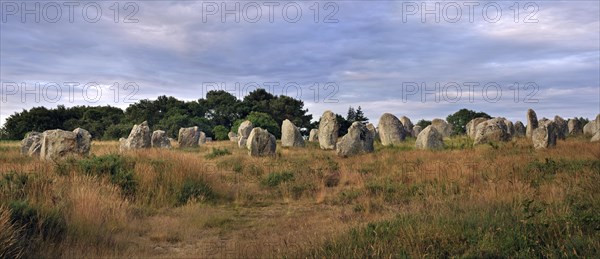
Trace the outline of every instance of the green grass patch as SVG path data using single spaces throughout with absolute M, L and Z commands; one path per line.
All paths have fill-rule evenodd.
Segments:
M 210 159 L 223 156 L 229 155 L 233 154 L 226 148 L 221 148 L 223 149 L 217 148 L 212 148 L 212 152 L 206 155 L 205 154 L 205 158 Z
M 135 162 L 132 161 L 122 156 L 114 154 L 110 154 L 108 155 L 79 160 L 78 163 L 80 169 L 82 173 L 89 175 L 103 176 L 105 175 L 109 176 L 112 183 L 118 185 L 121 189 L 124 195 L 129 196 L 135 196 L 138 186 L 138 182 L 135 176 Z
M 268 174 L 262 181 L 262 185 L 269 187 L 275 187 L 279 185 L 284 182 L 289 182 L 294 180 L 294 174 L 291 172 L 286 172 L 276 172 Z
M 217 194 L 214 192 L 212 187 L 202 179 L 186 179 L 177 195 L 177 199 L 178 205 L 185 205 L 188 201 L 193 199 L 203 201 L 215 201 L 217 198 Z

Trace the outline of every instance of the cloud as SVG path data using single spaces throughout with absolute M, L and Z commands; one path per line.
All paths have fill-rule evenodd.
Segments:
M 519 23 L 515 22 L 510 7 L 514 2 L 500 2 L 503 13 L 499 22 L 488 22 L 481 15 L 481 8 L 489 2 L 480 2 L 474 13 L 473 22 L 469 21 L 464 7 L 460 23 L 447 22 L 443 12 L 438 23 L 431 14 L 424 23 L 419 13 L 404 20 L 405 2 L 383 1 L 339 1 L 325 9 L 324 2 L 319 2 L 317 15 L 313 2 L 293 2 L 303 11 L 299 21 L 292 23 L 283 11 L 284 1 L 274 8 L 272 23 L 263 2 L 258 2 L 262 12 L 261 19 L 255 23 L 244 20 L 257 13 L 240 9 L 226 16 L 228 22 L 222 22 L 220 13 L 208 16 L 204 7 L 212 2 L 190 1 L 134 1 L 139 10 L 133 16 L 139 23 L 123 23 L 128 12 L 121 3 L 120 21 L 116 24 L 109 3 L 101 2 L 103 17 L 96 23 L 89 23 L 76 14 L 74 23 L 64 19 L 57 23 L 39 22 L 21 22 L 18 15 L 0 23 L 0 83 L 25 82 L 30 86 L 38 82 L 78 82 L 82 85 L 93 82 L 103 85 L 135 83 L 140 87 L 136 99 L 170 95 L 187 100 L 200 99 L 205 92 L 203 82 L 224 83 L 229 90 L 241 99 L 245 92 L 243 86 L 276 82 L 280 85 L 272 93 L 281 95 L 286 84 L 296 84 L 301 90 L 301 97 L 293 90 L 291 96 L 302 98 L 315 120 L 327 108 L 343 115 L 349 106 L 361 106 L 373 123 L 384 112 L 410 116 L 413 120 L 443 118 L 461 108 L 468 108 L 515 120 L 524 120 L 527 108 L 535 108 L 539 116 L 594 117 L 600 110 L 600 64 L 598 2 L 579 2 L 575 4 L 550 1 L 537 2 L 536 24 L 522 22 L 531 9 L 520 8 Z M 412 82 L 433 87 L 438 82 L 442 87 L 454 81 L 460 85 L 476 82 L 481 86 L 494 82 L 502 87 L 502 100 L 493 103 L 485 100 L 480 87 L 472 101 L 465 97 L 461 101 L 453 103 L 442 98 L 445 92 L 438 92 L 441 101 L 423 100 L 420 93 L 408 96 L 402 85 Z M 76 102 L 21 102 L 21 97 L 12 95 L 0 104 L 0 125 L 13 112 L 41 105 L 54 107 L 58 104 L 72 105 L 81 104 L 126 106 L 108 96 L 93 104 L 81 99 Z M 514 92 L 508 88 L 516 82 L 522 87 L 532 81 L 539 87 L 535 97 L 540 100 L 536 103 L 524 102 L 521 95 L 515 103 Z M 238 2 L 223 2 L 232 8 Z M 330 81 L 338 87 L 325 88 Z M 235 15 L 239 15 L 241 22 L 234 22 Z M 337 22 L 325 23 L 332 16 Z M 418 2 L 432 6 L 435 2 Z M 249 3 L 241 1 L 240 8 Z M 528 94 L 523 88 L 519 94 Z

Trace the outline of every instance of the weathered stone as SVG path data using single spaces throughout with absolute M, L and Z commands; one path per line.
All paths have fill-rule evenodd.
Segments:
M 45 131 L 42 135 L 40 157 L 43 160 L 58 160 L 65 157 L 70 156 L 77 156 L 81 154 L 77 152 L 77 134 L 73 132 L 58 129 L 54 130 L 49 130 Z
M 590 141 L 592 142 L 596 142 L 600 141 L 600 131 L 597 131 L 595 135 L 592 137 Z
M 199 143 L 200 133 L 199 127 L 195 126 L 194 127 L 182 128 L 181 127 L 178 133 L 178 143 L 180 148 L 185 148 L 198 147 Z
M 405 136 L 411 136 L 412 134 L 414 125 L 413 124 L 409 118 L 405 116 L 401 116 L 399 119 L 403 126 Z
M 265 129 L 259 127 L 255 127 L 257 128 L 253 128 L 248 138 L 247 144 L 247 148 L 249 151 L 249 155 L 254 157 L 267 156 L 274 156 L 276 149 L 276 140 L 275 136 L 270 133 Z
M 76 129 L 72 131 L 77 135 L 77 141 L 76 152 L 80 154 L 81 155 L 85 156 L 89 155 L 89 154 L 91 147 L 91 139 L 92 137 L 90 133 L 86 130 L 81 128 L 76 128 Z
M 400 121 L 397 117 L 389 113 L 385 113 L 379 118 L 378 128 L 379 138 L 383 146 L 393 145 L 397 145 L 404 141 L 405 137 L 404 127 Z
M 121 150 L 142 149 L 151 147 L 151 136 L 150 129 L 147 122 L 145 121 L 139 125 L 134 125 L 126 141 L 121 144 Z
M 338 136 L 339 126 L 337 122 L 336 117 L 334 113 L 330 111 L 325 111 L 321 117 L 319 122 L 318 139 L 320 146 L 320 148 L 326 150 L 330 150 L 334 149 L 337 142 Z
M 595 120 L 593 120 L 587 123 L 583 128 L 583 133 L 587 135 L 595 135 L 596 133 L 596 132 L 600 131 L 600 115 L 599 113 Z
M 120 138 L 119 141 L 119 149 L 121 152 L 125 151 L 129 149 L 127 145 L 127 139 L 125 138 Z
M 511 137 L 512 138 L 514 136 L 515 132 L 514 125 L 510 120 L 506 119 L 504 119 L 504 121 L 507 127 L 507 132 Z
M 516 121 L 514 125 L 514 137 L 525 137 L 526 135 L 526 128 L 521 121 Z
M 575 118 L 576 119 L 569 119 L 568 124 L 568 129 L 569 135 L 579 135 L 583 134 L 583 128 L 580 121 L 579 120 Z
M 151 146 L 154 148 L 171 148 L 171 143 L 165 131 L 161 130 L 157 130 L 152 133 L 151 140 Z
M 437 149 L 441 149 L 444 147 L 443 138 L 442 134 L 438 132 L 436 128 L 431 125 L 429 125 L 418 134 L 417 139 L 415 143 L 415 147 L 422 150 L 429 149 L 433 150 Z
M 533 144 L 535 149 L 543 149 L 555 146 L 557 137 L 556 130 L 556 126 L 554 122 L 550 121 L 546 121 L 546 122 L 539 124 L 537 128 L 533 130 L 532 137 Z
M 376 128 L 372 123 L 368 123 L 366 126 L 367 128 L 371 133 L 374 137 L 374 140 L 379 140 L 379 134 Z
M 466 135 L 472 139 L 474 139 L 476 135 L 476 127 L 481 123 L 488 120 L 487 118 L 480 117 L 473 119 L 467 123 L 466 128 Z
M 238 138 L 237 134 L 233 132 L 229 132 L 228 135 L 229 140 L 232 142 L 238 142 Z
M 281 141 L 281 145 L 284 147 L 304 147 L 305 143 L 300 131 L 292 122 L 287 119 L 282 122 L 281 132 L 282 134 Z
M 422 131 L 422 127 L 418 125 L 415 125 L 413 128 L 412 136 L 416 138 L 420 133 Z
M 30 156 L 35 155 L 39 155 L 39 149 L 38 147 L 37 153 L 31 154 L 29 152 L 30 148 L 35 145 L 41 147 L 41 145 L 42 133 L 36 132 L 30 132 L 25 135 L 25 137 L 21 142 L 20 153 L 23 155 L 28 155 Z
M 431 125 L 432 126 L 444 137 L 449 137 L 452 133 L 452 125 L 446 122 L 445 120 L 435 118 L 437 119 L 433 119 Z
M 374 142 L 374 136 L 372 132 L 364 125 L 360 122 L 355 122 L 348 128 L 348 133 L 338 140 L 336 146 L 336 152 L 338 156 L 342 157 L 346 157 L 356 155 L 363 153 L 369 153 L 374 151 L 373 140 Z
M 202 131 L 200 131 L 199 140 L 199 145 L 202 145 L 206 143 L 207 142 L 207 138 L 205 133 Z
M 537 128 L 538 127 L 538 123 L 537 116 L 534 110 L 530 109 L 528 109 L 527 114 L 527 119 L 526 134 L 527 138 L 531 138 L 533 133 L 533 130 Z
M 243 122 L 242 122 L 238 128 L 238 134 L 237 132 L 238 140 L 238 147 L 241 148 L 246 148 L 247 142 L 248 136 L 249 138 L 250 133 L 254 127 L 251 121 L 247 120 Z
M 318 142 L 318 129 L 311 129 L 310 133 L 309 134 L 309 142 Z
M 505 123 L 505 118 L 495 118 L 493 119 L 487 120 L 477 125 L 476 132 L 474 140 L 474 144 L 484 144 L 493 141 L 507 141 L 511 140 L 511 136 L 508 132 L 508 129 Z
M 554 117 L 554 121 L 556 128 L 556 130 L 557 138 L 560 139 L 564 140 L 569 133 L 568 132 L 568 128 L 567 121 L 566 121 L 561 117 L 557 115 Z

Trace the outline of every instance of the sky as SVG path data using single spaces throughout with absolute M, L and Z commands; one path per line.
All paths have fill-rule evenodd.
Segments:
M 455 1 L 270 1 L 266 2 L 238 1 L 90 1 L 84 2 L 2 1 L 1 5 L 0 38 L 0 126 L 13 113 L 38 106 L 110 105 L 123 108 L 141 99 L 155 99 L 162 94 L 184 100 L 196 100 L 204 97 L 208 90 L 226 90 L 241 99 L 255 88 L 263 88 L 275 95 L 283 94 L 302 100 L 316 121 L 326 109 L 345 115 L 349 106 L 360 107 L 371 122 L 377 123 L 379 117 L 386 112 L 411 118 L 415 122 L 421 119 L 445 118 L 463 107 L 524 122 L 527 108 L 533 108 L 539 117 L 595 117 L 600 111 L 600 1 L 535 1 L 527 2 Z

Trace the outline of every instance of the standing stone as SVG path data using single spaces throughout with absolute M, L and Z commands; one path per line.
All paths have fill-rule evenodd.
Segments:
M 121 152 L 125 151 L 129 149 L 127 145 L 127 139 L 125 138 L 120 138 L 119 141 L 119 151 Z
M 405 116 L 401 116 L 400 119 L 399 119 L 403 126 L 405 136 L 409 136 L 412 135 L 412 131 L 414 126 L 410 119 L 409 118 Z
M 151 147 L 151 136 L 150 129 L 147 122 L 145 121 L 138 125 L 134 125 L 126 141 L 121 144 L 121 150 L 142 149 Z
M 157 130 L 152 133 L 151 142 L 151 146 L 154 148 L 171 148 L 171 143 L 168 137 L 167 136 L 165 131 L 161 130 Z
M 200 131 L 199 141 L 199 145 L 203 145 L 204 144 L 207 142 L 206 134 L 202 131 Z
M 600 131 L 600 113 L 596 118 L 596 119 L 589 122 L 583 127 L 583 133 L 587 135 L 595 135 L 597 131 Z
M 76 129 L 72 131 L 77 135 L 77 141 L 76 152 L 77 152 L 81 155 L 86 156 L 89 154 L 91 147 L 91 140 L 92 136 L 91 135 L 87 130 L 79 128 Z
M 81 155 L 80 154 L 77 149 L 77 134 L 73 132 L 57 129 L 55 130 L 49 130 L 45 131 L 42 135 L 40 157 L 43 160 L 56 160 L 69 156 Z
M 379 140 L 379 134 L 377 130 L 373 124 L 372 123 L 368 123 L 366 126 L 369 131 L 370 131 L 374 138 L 374 140 Z
M 480 117 L 476 118 L 475 118 L 468 122 L 466 126 L 466 135 L 472 139 L 474 139 L 476 135 L 476 127 L 481 123 L 488 120 L 487 118 Z
M 336 146 L 336 154 L 341 157 L 346 157 L 355 155 L 363 153 L 369 153 L 374 151 L 373 140 L 374 142 L 374 136 L 372 132 L 364 125 L 360 122 L 355 122 L 348 128 L 348 133 L 338 140 Z
M 282 136 L 281 139 L 281 145 L 284 147 L 304 147 L 305 143 L 303 138 L 299 130 L 292 122 L 287 119 L 283 121 L 281 129 Z
M 429 125 L 418 134 L 417 139 L 415 143 L 415 147 L 422 150 L 429 149 L 441 149 L 444 147 L 443 138 L 442 134 L 438 132 L 436 128 L 431 125 Z
M 259 127 L 255 127 L 257 128 L 253 128 L 248 138 L 247 144 L 247 148 L 249 151 L 249 155 L 254 157 L 267 156 L 274 156 L 276 149 L 276 140 L 275 136 L 270 133 L 265 129 Z
M 422 131 L 422 127 L 418 125 L 415 125 L 413 128 L 412 136 L 416 138 L 420 133 Z
M 575 119 L 569 119 L 568 124 L 568 129 L 569 135 L 578 135 L 583 134 L 583 129 L 581 123 L 578 119 L 574 118 Z
M 513 137 L 515 133 L 514 124 L 509 120 L 508 119 L 504 119 L 504 123 L 506 124 L 507 128 L 507 132 L 511 137 L 511 138 Z
M 181 128 L 180 129 L 178 133 L 178 139 L 179 147 L 182 148 L 198 147 L 199 140 L 200 136 L 200 131 L 198 127 L 194 126 L 195 127 Z
M 41 147 L 41 144 L 42 134 L 38 132 L 30 132 L 25 135 L 25 137 L 21 142 L 20 153 L 23 155 L 35 156 L 39 155 L 39 151 Z M 36 150 L 32 153 L 29 152 L 32 147 Z
M 533 130 L 537 128 L 538 126 L 538 122 L 536 113 L 532 109 L 528 109 L 527 114 L 527 121 L 526 134 L 527 138 L 531 138 L 532 136 Z
M 481 123 L 477 125 L 476 132 L 474 140 L 474 144 L 484 144 L 493 141 L 507 141 L 511 140 L 511 136 L 508 132 L 508 129 L 505 123 L 505 118 L 494 118 Z
M 591 138 L 590 142 L 596 142 L 600 141 L 600 131 L 597 131 L 595 135 Z
M 405 137 L 404 127 L 400 121 L 397 117 L 389 113 L 385 113 L 379 118 L 378 128 L 379 138 L 383 146 L 393 145 L 397 145 L 404 141 Z
M 310 133 L 309 134 L 309 142 L 318 142 L 318 129 L 311 129 Z
M 517 137 L 522 137 L 526 136 L 526 129 L 522 122 L 520 121 L 516 121 L 514 125 L 514 136 Z
M 568 136 L 568 128 L 567 121 L 566 121 L 561 117 L 557 115 L 554 117 L 554 121 L 556 128 L 556 130 L 557 138 L 563 140 Z
M 556 126 L 554 122 L 550 121 L 547 121 L 539 125 L 539 127 L 533 130 L 532 137 L 533 144 L 535 149 L 543 149 L 556 146 L 556 140 L 557 136 L 556 131 Z
M 251 121 L 247 120 L 243 122 L 242 122 L 238 128 L 238 134 L 237 132 L 238 140 L 238 147 L 241 148 L 246 148 L 247 140 L 250 134 L 250 133 L 254 127 Z
M 328 110 L 329 111 L 325 111 L 320 119 L 318 133 L 318 139 L 321 149 L 327 150 L 331 150 L 335 149 L 335 147 L 338 137 L 339 126 L 337 122 L 336 117 L 334 113 Z
M 232 132 L 229 132 L 228 135 L 229 140 L 232 142 L 236 142 L 238 141 L 238 137 L 236 133 Z
M 445 120 L 435 118 L 437 119 L 433 119 L 431 125 L 432 126 L 444 137 L 449 137 L 452 133 L 452 125 L 446 122 Z

